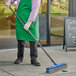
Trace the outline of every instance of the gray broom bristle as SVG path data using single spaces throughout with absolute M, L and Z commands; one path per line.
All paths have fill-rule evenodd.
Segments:
M 51 74 L 59 71 L 64 69 L 65 68 L 69 66 L 66 65 L 62 65 L 64 66 L 58 66 L 54 68 L 46 70 L 46 73 L 50 73 Z

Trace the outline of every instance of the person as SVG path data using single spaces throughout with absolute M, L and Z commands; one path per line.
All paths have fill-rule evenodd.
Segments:
M 38 39 L 39 41 L 39 19 L 38 14 L 41 1 L 42 0 L 27 0 L 29 1 L 25 0 L 17 0 L 17 16 L 20 18 L 25 25 L 23 26 L 21 22 L 19 21 L 17 17 L 16 16 L 15 22 L 16 34 L 16 38 L 18 42 L 18 49 L 17 58 L 14 63 L 15 64 L 20 64 L 23 60 L 24 55 L 24 51 L 25 41 L 29 41 L 30 45 L 30 52 L 31 64 L 36 66 L 40 66 L 41 65 L 37 60 L 38 56 L 37 43 Z M 8 8 L 12 6 L 10 5 L 13 4 L 16 0 L 7 0 L 6 5 Z M 32 37 L 28 31 L 28 30 L 32 33 L 37 40 L 37 41 Z

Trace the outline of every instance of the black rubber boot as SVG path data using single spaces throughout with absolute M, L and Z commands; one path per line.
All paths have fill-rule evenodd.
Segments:
M 22 61 L 22 59 L 19 59 L 19 58 L 15 60 L 14 64 L 20 64 Z
M 40 66 L 41 64 L 37 61 L 31 61 L 31 64 L 36 66 Z
M 14 63 L 15 64 L 20 64 L 22 61 L 23 60 L 24 48 L 25 44 L 24 46 L 25 42 L 24 40 L 18 40 L 18 49 L 17 58 Z
M 34 42 L 30 41 L 30 51 L 31 63 L 32 64 L 36 66 L 40 66 L 40 64 L 37 60 L 38 55 L 37 46 L 37 42 Z

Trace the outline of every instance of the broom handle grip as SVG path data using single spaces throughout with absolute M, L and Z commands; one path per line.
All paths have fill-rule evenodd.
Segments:
M 55 65 L 57 64 L 55 62 L 45 50 L 42 46 L 37 40 L 32 33 L 28 30 L 27 30 L 31 35 L 37 42 L 38 44 L 46 54 Z M 10 6 L 10 9 L 15 15 L 23 25 L 25 25 L 22 21 L 13 10 Z

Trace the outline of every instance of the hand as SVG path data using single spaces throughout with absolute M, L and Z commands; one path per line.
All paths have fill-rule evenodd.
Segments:
M 29 21 L 24 25 L 24 29 L 27 30 L 28 30 L 32 22 L 33 21 Z
M 7 0 L 6 5 L 7 8 L 10 8 L 11 6 L 11 0 Z
M 12 6 L 10 5 L 6 5 L 7 8 L 10 8 Z

